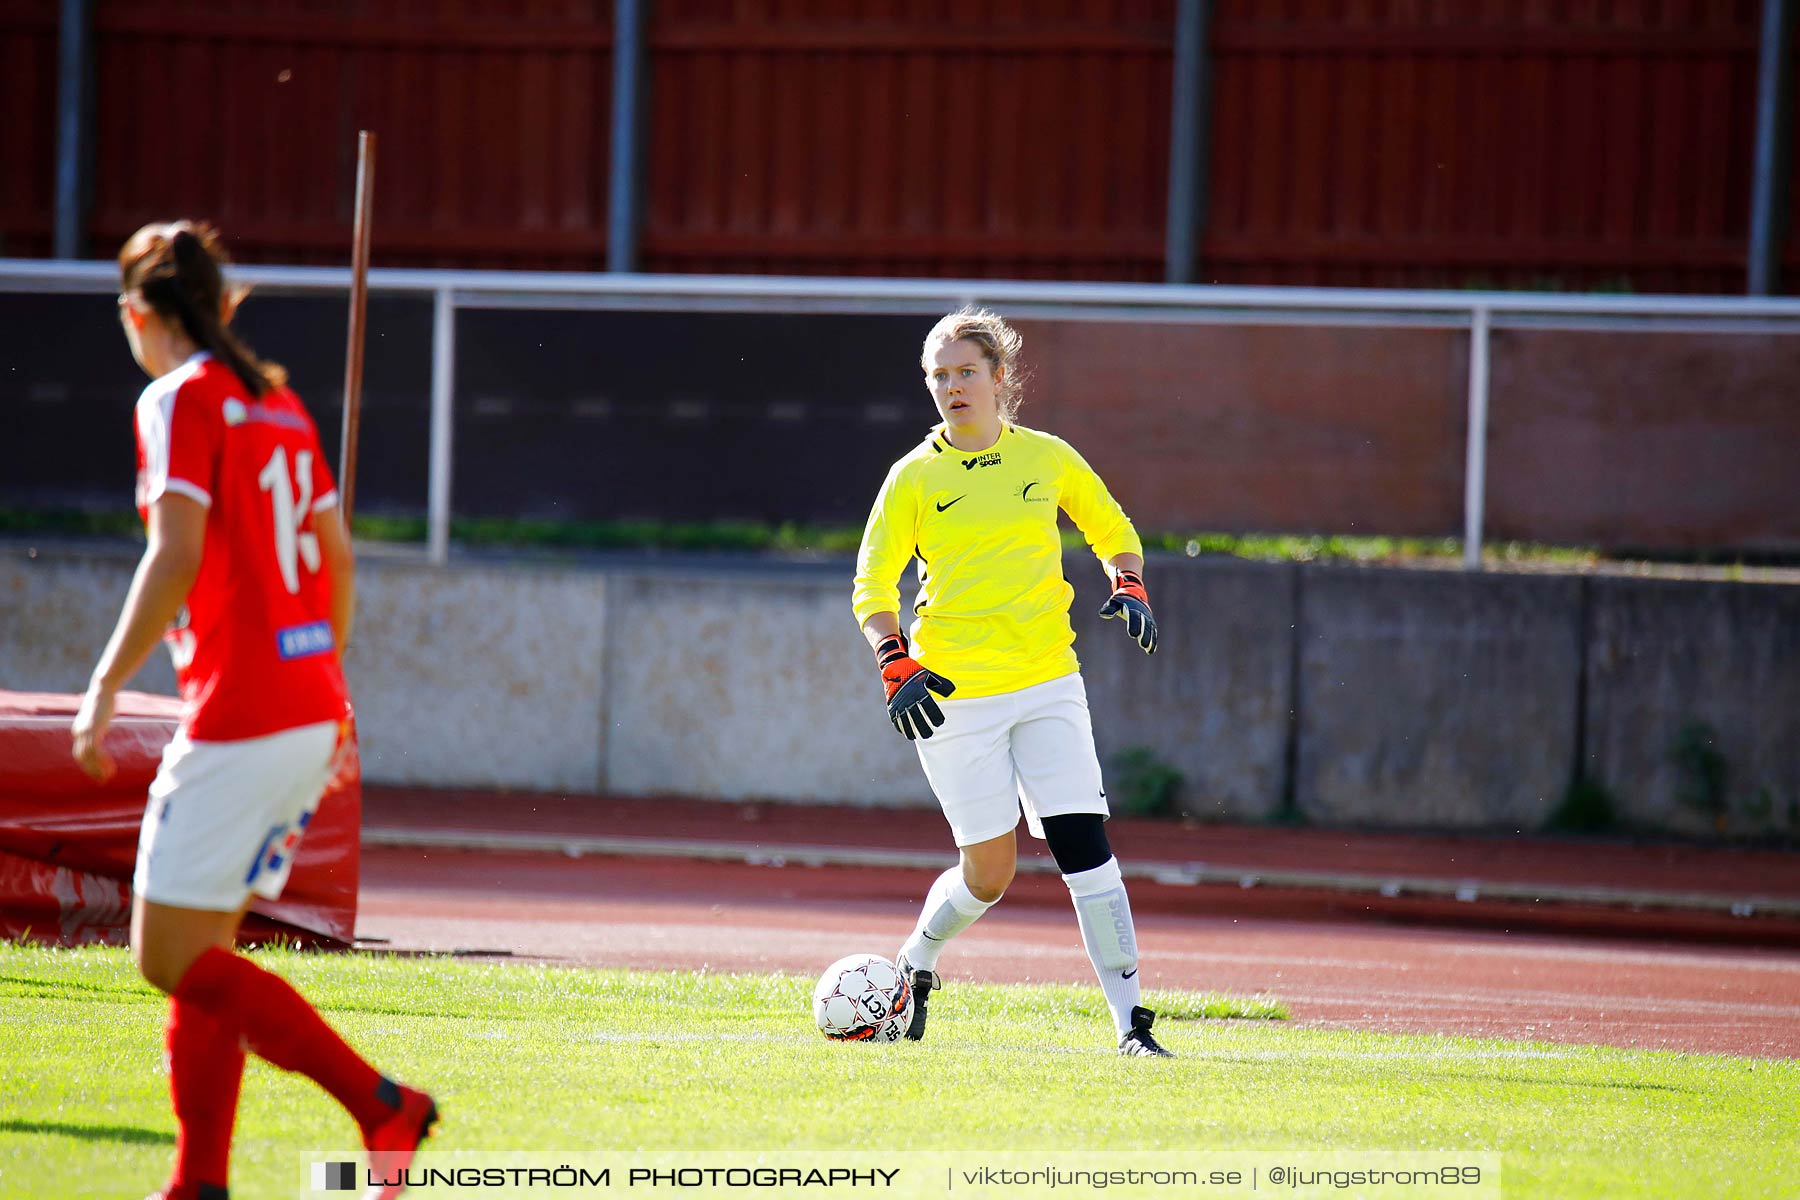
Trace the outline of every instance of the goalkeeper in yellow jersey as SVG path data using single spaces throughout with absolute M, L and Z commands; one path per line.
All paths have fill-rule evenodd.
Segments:
M 914 744 L 960 850 L 961 862 L 936 880 L 897 961 L 913 987 L 914 1013 L 907 1037 L 921 1039 L 942 946 L 996 903 L 1016 873 L 1016 826 L 1022 808 L 1031 833 L 1045 840 L 1071 893 L 1084 943 L 1114 1017 L 1121 1055 L 1170 1056 L 1150 1032 L 1155 1014 L 1141 1006 L 1136 938 L 1123 878 L 1103 828 L 1109 814 L 1068 613 L 1074 591 L 1063 577 L 1057 510 L 1067 512 L 1105 566 L 1115 586 L 1100 615 L 1117 618 L 1146 653 L 1154 653 L 1158 633 L 1142 579 L 1142 545 L 1129 519 L 1088 464 L 1062 439 L 1016 425 L 1021 337 L 996 313 L 966 308 L 940 319 L 924 340 L 921 366 L 942 423 L 890 469 L 872 509 L 859 552 L 853 605 L 879 665 L 893 725 Z M 898 578 L 915 557 L 920 581 L 910 639 L 900 630 Z

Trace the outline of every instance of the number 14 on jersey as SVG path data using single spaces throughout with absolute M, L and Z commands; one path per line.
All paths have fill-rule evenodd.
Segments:
M 258 478 L 261 489 L 271 495 L 273 529 L 277 562 L 285 588 L 291 595 L 299 592 L 299 569 L 302 564 L 309 573 L 316 573 L 320 566 L 320 548 L 316 533 L 299 531 L 310 511 L 312 502 L 312 450 L 301 450 L 296 453 L 291 474 L 286 447 L 277 446 Z

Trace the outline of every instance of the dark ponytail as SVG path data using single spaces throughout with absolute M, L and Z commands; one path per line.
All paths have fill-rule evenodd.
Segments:
M 167 224 L 154 224 L 143 227 L 129 239 L 119 255 L 123 291 L 139 293 L 148 306 L 165 318 L 176 322 L 189 339 L 229 367 L 255 398 L 286 383 L 286 371 L 277 364 L 261 361 L 228 329 L 223 313 L 225 294 L 221 265 L 226 260 L 216 230 L 209 225 L 183 221 Z

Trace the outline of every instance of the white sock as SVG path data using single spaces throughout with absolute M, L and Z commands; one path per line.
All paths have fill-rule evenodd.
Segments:
M 1101 866 L 1062 877 L 1071 894 L 1086 949 L 1121 1037 L 1130 1030 L 1130 1011 L 1141 1002 L 1135 930 L 1119 864 L 1113 857 Z
M 959 865 L 942 873 L 929 890 L 921 915 L 912 935 L 901 947 L 900 954 L 914 969 L 935 970 L 939 954 L 949 938 L 969 927 L 997 901 L 980 901 L 967 887 Z

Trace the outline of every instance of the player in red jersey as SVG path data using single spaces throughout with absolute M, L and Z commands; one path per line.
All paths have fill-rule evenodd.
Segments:
M 354 611 L 353 559 L 336 492 L 314 424 L 277 365 L 259 361 L 227 328 L 238 298 L 224 289 L 218 235 L 207 225 L 146 225 L 120 252 L 120 320 L 134 356 L 152 380 L 136 406 L 139 506 L 149 543 L 73 725 L 74 757 L 97 780 L 113 771 L 103 746 L 118 690 L 142 665 L 165 629 L 184 702 L 182 721 L 150 790 L 133 883 L 132 950 L 145 979 L 171 996 L 165 1039 L 178 1132 L 174 1169 L 161 1200 L 218 1200 L 226 1196 L 228 1158 L 246 1047 L 283 1069 L 304 1072 L 343 1104 L 361 1128 L 376 1178 L 370 1196 L 396 1196 L 401 1188 L 378 1183 L 403 1169 L 437 1117 L 431 1097 L 381 1076 L 351 1048 L 287 982 L 234 952 L 236 933 L 253 896 L 279 897 L 302 833 L 328 781 L 349 712 L 340 660 Z

